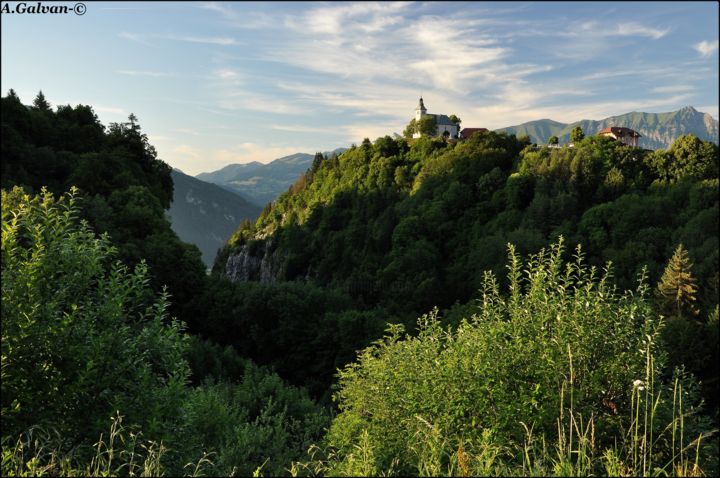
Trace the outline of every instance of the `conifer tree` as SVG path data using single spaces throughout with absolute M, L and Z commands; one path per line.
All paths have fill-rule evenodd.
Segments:
M 696 280 L 692 274 L 691 269 L 693 265 L 686 250 L 685 250 L 681 243 L 676 249 L 665 270 L 658 285 L 658 296 L 662 309 L 670 313 L 674 312 L 679 317 L 686 313 L 693 316 L 697 315 L 698 311 L 694 304 L 696 300 L 697 287 Z
M 41 90 L 40 90 L 33 102 L 33 106 L 37 109 L 41 111 L 49 111 L 51 110 L 49 102 L 46 99 L 44 95 Z

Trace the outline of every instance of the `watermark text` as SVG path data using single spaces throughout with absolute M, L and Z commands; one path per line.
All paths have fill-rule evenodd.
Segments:
M 68 5 L 46 4 L 42 2 L 2 2 L 2 6 L 0 6 L 0 13 L 5 14 L 66 14 L 73 13 L 77 15 L 85 15 L 87 8 L 84 3 L 76 3 L 73 5 Z

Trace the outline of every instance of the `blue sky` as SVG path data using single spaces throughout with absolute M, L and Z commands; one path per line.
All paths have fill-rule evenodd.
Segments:
M 133 111 L 163 160 L 191 174 L 218 169 L 226 164 L 271 160 L 287 154 L 331 149 L 402 130 L 413 115 L 420 93 L 430 113 L 457 114 L 465 127 L 500 128 L 547 117 L 562 122 L 602 118 L 631 111 L 663 112 L 689 105 L 718 117 L 718 2 L 610 2 L 342 3 L 88 2 L 86 15 L 2 14 L 2 94 L 13 88 L 27 104 L 41 88 L 52 104 L 91 104 L 103 122 L 122 121 Z

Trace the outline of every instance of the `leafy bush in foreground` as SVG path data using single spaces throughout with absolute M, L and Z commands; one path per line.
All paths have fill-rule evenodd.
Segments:
M 115 251 L 105 236 L 97 238 L 84 222 L 78 222 L 74 192 L 56 201 L 48 191 L 32 198 L 16 187 L 11 193 L 2 192 L 2 415 L 3 435 L 17 436 L 31 426 L 52 427 L 62 435 L 69 446 L 96 439 L 105 428 L 108 418 L 119 409 L 130 423 L 140 425 L 148 436 L 162 436 L 181 404 L 190 369 L 182 356 L 187 345 L 180 323 L 167 317 L 167 296 L 155 297 L 148 287 L 147 267 L 141 263 L 132 272 L 119 262 L 112 262 Z
M 676 398 L 682 397 L 685 413 L 693 402 L 681 380 L 667 391 L 654 377 L 665 359 L 655 345 L 662 325 L 649 306 L 647 285 L 641 276 L 637 292 L 620 294 L 611 283 L 609 268 L 601 274 L 584 264 L 579 247 L 573 262 L 562 265 L 562 242 L 531 257 L 524 268 L 510 246 L 509 297 L 501 297 L 495 278 L 487 273 L 477 313 L 452 330 L 442 328 L 434 313 L 421 317 L 419 335 L 406 337 L 401 326 L 390 326 L 388 335 L 362 352 L 358 361 L 342 370 L 336 395 L 341 413 L 334 419 L 325 443 L 328 456 L 295 467 L 294 472 L 309 471 L 330 475 L 397 474 L 537 474 L 656 473 L 655 467 L 673 467 L 678 450 L 690 444 L 690 419 L 680 413 Z M 685 422 L 685 437 L 675 436 L 680 415 Z
M 285 473 L 292 460 L 298 460 L 311 442 L 320 439 L 328 418 L 302 389 L 286 386 L 278 376 L 239 357 L 230 349 L 221 350 L 194 339 L 192 349 L 180 323 L 166 315 L 167 295 L 156 298 L 148 284 L 147 267 L 140 263 L 133 272 L 114 260 L 114 250 L 105 236 L 97 238 L 84 222 L 78 222 L 74 191 L 58 200 L 49 193 L 31 197 L 18 188 L 2 195 L 2 475 L 177 475 L 185 473 L 250 474 L 259 468 L 275 475 Z M 206 381 L 190 389 L 190 356 L 196 369 L 225 383 Z M 105 434 L 109 417 L 115 417 L 109 435 Z

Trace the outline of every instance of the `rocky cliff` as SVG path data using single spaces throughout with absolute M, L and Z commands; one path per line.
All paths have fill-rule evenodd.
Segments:
M 283 280 L 285 277 L 285 268 L 286 258 L 273 248 L 271 241 L 261 241 L 263 242 L 248 245 L 244 245 L 236 252 L 228 256 L 224 273 L 231 281 L 235 282 L 258 281 L 262 283 L 268 283 Z

